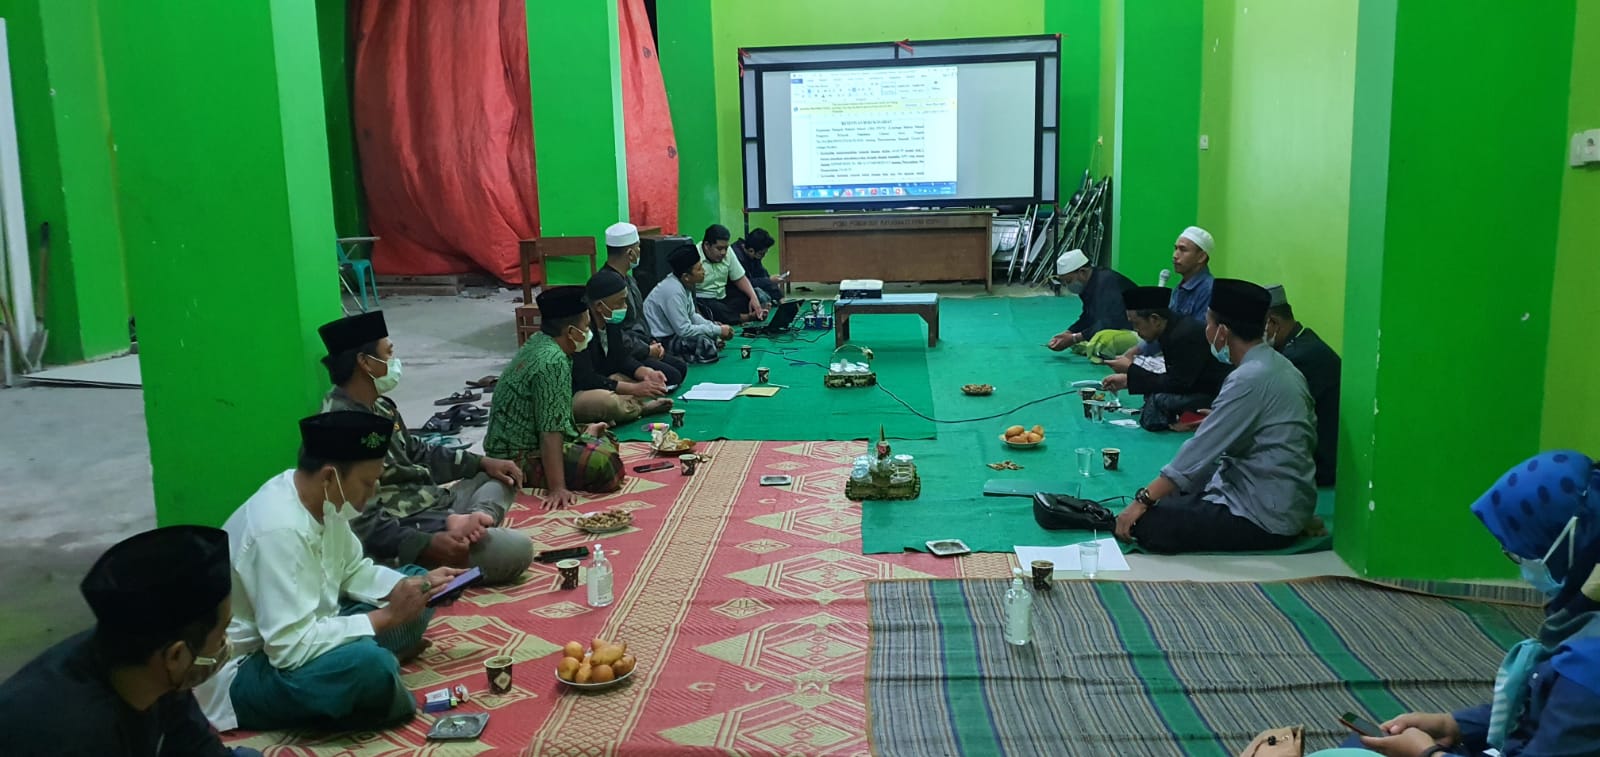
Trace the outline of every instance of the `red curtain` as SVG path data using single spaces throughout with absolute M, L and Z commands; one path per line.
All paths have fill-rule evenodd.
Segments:
M 678 218 L 678 158 L 666 92 L 644 0 L 622 0 L 619 4 L 622 88 L 624 95 L 624 112 L 630 221 L 639 226 L 661 226 L 666 233 L 676 233 Z
M 379 273 L 391 275 L 438 275 L 483 270 L 506 282 L 520 282 L 518 240 L 535 237 L 539 225 L 527 53 L 526 0 L 351 0 L 355 47 L 352 92 L 354 118 L 370 227 L 382 240 L 375 245 L 372 262 Z M 635 223 L 677 229 L 677 160 L 664 86 L 642 0 L 619 0 L 621 46 L 631 212 Z

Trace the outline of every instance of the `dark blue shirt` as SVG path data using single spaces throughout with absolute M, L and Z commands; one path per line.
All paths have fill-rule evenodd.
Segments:
M 1538 665 L 1529 682 L 1530 690 L 1526 712 L 1512 725 L 1502 752 L 1503 757 L 1568 757 L 1593 756 L 1600 752 L 1600 694 L 1560 675 L 1547 659 Z M 1462 734 L 1462 744 L 1457 746 L 1453 753 L 1476 755 L 1489 748 L 1486 742 L 1492 706 L 1485 704 L 1453 713 Z
M 1127 318 L 1127 309 L 1123 299 L 1124 292 L 1134 286 L 1133 282 L 1118 272 L 1108 269 L 1094 269 L 1080 296 L 1084 308 L 1080 317 L 1066 331 L 1078 334 L 1086 340 L 1102 330 L 1128 330 L 1132 327 Z
M 1184 278 L 1178 287 L 1174 289 L 1170 299 L 1169 308 L 1176 317 L 1180 315 L 1190 317 L 1204 324 L 1211 300 L 1214 277 L 1207 266 L 1199 271 Z

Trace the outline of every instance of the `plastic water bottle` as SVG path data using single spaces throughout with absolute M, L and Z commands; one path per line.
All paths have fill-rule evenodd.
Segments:
M 1031 613 L 1032 597 L 1024 586 L 1022 568 L 1015 568 L 1012 586 L 1005 595 L 1005 638 L 1008 643 L 1019 646 L 1026 645 L 1031 641 Z
M 604 607 L 609 605 L 613 602 L 614 596 L 613 588 L 614 578 L 611 566 L 606 558 L 601 545 L 594 544 L 594 557 L 587 574 L 587 582 L 588 604 L 593 607 Z

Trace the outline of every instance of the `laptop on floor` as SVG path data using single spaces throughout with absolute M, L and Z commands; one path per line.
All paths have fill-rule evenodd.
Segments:
M 769 336 L 789 332 L 798 315 L 800 304 L 799 300 L 790 300 L 782 303 L 772 311 L 767 322 L 761 325 L 744 329 L 743 334 L 747 336 Z

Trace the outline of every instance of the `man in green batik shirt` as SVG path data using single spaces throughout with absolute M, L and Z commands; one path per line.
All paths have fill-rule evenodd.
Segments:
M 513 460 L 522 468 L 529 486 L 548 489 L 545 509 L 569 507 L 577 502 L 574 491 L 609 492 L 619 489 L 625 475 L 617 442 L 606 434 L 607 424 L 596 423 L 580 429 L 572 417 L 572 355 L 586 348 L 592 335 L 589 312 L 583 286 L 566 286 L 547 289 L 535 299 L 541 318 L 541 332 L 528 338 L 499 379 L 484 446 L 488 454 Z
M 519 577 L 531 564 L 534 549 L 530 536 L 501 526 L 522 481 L 522 472 L 515 463 L 421 441 L 409 432 L 395 402 L 384 394 L 397 387 L 402 370 L 380 310 L 332 321 L 318 330 L 329 353 L 323 360 L 334 386 L 323 399 L 322 412 L 356 411 L 374 414 L 393 422 L 393 429 L 374 501 L 351 525 L 369 557 L 388 566 L 417 564 L 430 569 L 443 566 L 460 568 L 479 567 L 486 583 L 507 583 Z

